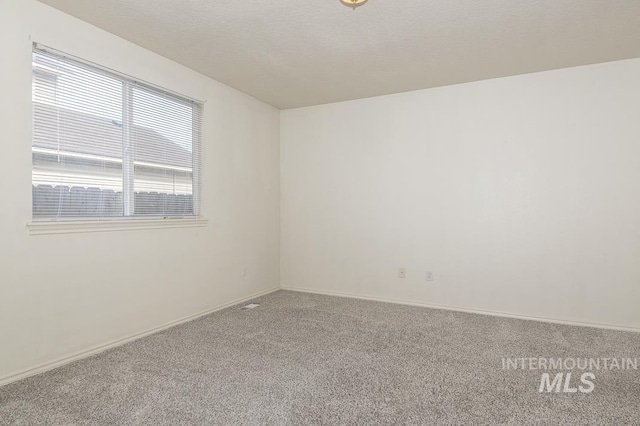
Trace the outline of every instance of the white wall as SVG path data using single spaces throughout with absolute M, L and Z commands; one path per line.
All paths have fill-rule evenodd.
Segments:
M 507 313 L 578 322 L 640 328 L 640 59 L 493 80 L 281 112 L 281 280 L 282 286 Z M 407 268 L 407 279 L 396 277 L 400 266 Z M 426 282 L 425 271 L 432 270 L 436 281 Z
M 0 68 L 0 141 L 3 155 L 0 179 L 3 201 L 0 210 L 0 380 L 20 371 L 214 307 L 279 285 L 279 111 L 244 94 L 33 0 L 0 0 L 0 51 L 3 59 Z M 198 99 L 206 100 L 203 119 L 204 141 L 202 215 L 210 220 L 206 228 L 198 228 L 35 236 L 29 236 L 25 225 L 31 216 L 31 36 L 33 40 Z M 248 277 L 240 278 L 241 265 L 248 265 Z

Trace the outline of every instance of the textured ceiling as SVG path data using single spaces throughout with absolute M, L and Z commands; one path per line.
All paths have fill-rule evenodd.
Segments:
M 40 0 L 46 3 L 282 109 L 339 101 L 518 74 L 636 57 L 640 57 L 640 0 L 373 0 L 354 11 L 332 0 Z

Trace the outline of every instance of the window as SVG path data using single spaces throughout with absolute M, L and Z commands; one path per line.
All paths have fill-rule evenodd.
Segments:
M 32 85 L 33 117 L 32 170 L 33 220 L 63 220 L 118 218 L 173 218 L 198 216 L 199 211 L 201 122 L 202 104 L 189 99 L 34 44 L 33 50 Z

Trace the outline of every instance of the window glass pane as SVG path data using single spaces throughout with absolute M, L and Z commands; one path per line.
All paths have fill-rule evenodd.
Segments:
M 160 93 L 150 91 L 143 87 L 133 87 L 131 96 L 132 100 L 132 120 L 131 137 L 134 149 L 134 183 L 135 215 L 185 216 L 193 214 L 193 148 L 194 144 L 193 119 L 193 106 Z
M 122 216 L 122 82 L 102 74 L 51 56 L 34 52 L 32 72 L 33 128 L 33 166 L 32 173 L 34 218 L 68 217 Z
M 194 102 L 116 73 L 34 44 L 32 64 L 32 100 L 33 104 L 32 181 L 33 219 L 42 219 L 142 216 L 194 216 L 198 214 L 200 172 L 201 104 Z

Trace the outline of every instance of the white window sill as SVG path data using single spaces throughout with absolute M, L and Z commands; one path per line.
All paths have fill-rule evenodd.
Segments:
M 206 227 L 209 220 L 201 218 L 154 218 L 152 219 L 117 219 L 62 221 L 32 221 L 27 223 L 27 227 L 30 235 L 42 235 L 76 233 L 125 231 L 134 230 L 165 229 L 176 228 Z

